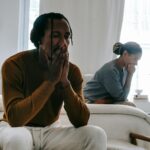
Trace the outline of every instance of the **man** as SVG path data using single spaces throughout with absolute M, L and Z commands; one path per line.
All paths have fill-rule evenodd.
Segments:
M 72 30 L 66 17 L 58 13 L 47 13 L 38 17 L 34 23 L 31 33 L 31 40 L 34 44 L 36 48 L 35 50 L 21 52 L 7 59 L 3 65 L 2 69 L 3 89 L 3 95 L 5 111 L 3 120 L 0 124 L 0 147 L 4 150 L 30 150 L 34 149 L 39 150 L 92 150 L 102 150 L 106 149 L 106 137 L 104 131 L 98 127 L 90 126 L 86 126 L 89 118 L 89 111 L 84 102 L 82 90 L 82 84 L 83 80 L 79 68 L 75 65 L 69 62 L 68 47 L 71 39 L 72 41 Z M 57 121 L 59 117 L 61 106 L 62 108 L 63 103 L 69 119 L 74 127 L 58 127 Z

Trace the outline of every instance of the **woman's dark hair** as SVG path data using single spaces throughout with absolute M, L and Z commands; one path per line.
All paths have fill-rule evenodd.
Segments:
M 31 42 L 35 45 L 36 48 L 39 48 L 39 43 L 40 45 L 41 40 L 45 33 L 45 30 L 48 29 L 49 25 L 49 20 L 59 20 L 63 19 L 66 20 L 67 24 L 68 23 L 70 30 L 71 36 L 70 34 L 71 38 L 71 42 L 73 43 L 72 38 L 73 34 L 72 36 L 72 30 L 70 24 L 68 20 L 63 14 L 51 12 L 52 13 L 46 13 L 39 16 L 35 21 L 33 25 L 33 27 L 30 34 L 30 38 Z M 52 21 L 51 22 L 52 24 Z
M 124 51 L 126 51 L 130 54 L 133 54 L 142 53 L 142 49 L 138 43 L 134 42 L 128 42 L 124 44 L 123 44 L 119 42 L 118 42 L 114 44 L 113 48 L 113 52 L 118 55 L 122 55 Z

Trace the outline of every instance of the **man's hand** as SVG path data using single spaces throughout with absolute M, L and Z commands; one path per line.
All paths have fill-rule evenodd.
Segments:
M 63 87 L 65 87 L 69 85 L 70 83 L 68 79 L 69 65 L 69 55 L 67 50 L 65 53 L 64 51 L 64 59 L 63 57 L 64 60 L 63 65 L 63 69 L 60 81 L 61 82 Z
M 52 58 L 48 58 L 49 64 L 48 62 L 49 76 L 49 80 L 53 82 L 58 83 L 60 81 L 63 70 L 64 57 L 64 53 L 63 55 L 61 48 L 57 48 L 53 53 Z
M 40 45 L 40 54 L 42 58 L 42 63 L 44 63 L 43 65 L 47 66 L 48 70 L 48 80 L 49 80 L 54 83 L 55 83 L 55 84 L 59 82 L 63 71 L 64 58 L 64 54 L 62 52 L 61 48 L 58 46 L 53 47 L 53 52 L 51 57 L 49 50 L 50 52 L 50 48 L 42 45 Z
M 42 62 L 46 65 L 44 66 L 48 66 L 48 72 L 49 70 L 48 78 L 50 81 L 56 84 L 56 83 L 60 82 L 64 85 L 68 84 L 69 83 L 68 78 L 69 63 L 69 59 L 68 48 L 66 44 L 60 42 L 53 44 L 52 48 L 51 45 L 51 40 L 49 40 L 50 33 L 48 31 L 43 38 L 40 46 L 39 47 L 40 51 L 40 55 L 42 56 L 44 61 Z

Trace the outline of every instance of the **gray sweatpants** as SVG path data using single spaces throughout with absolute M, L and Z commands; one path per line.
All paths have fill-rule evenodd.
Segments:
M 107 143 L 106 139 L 106 135 L 104 131 L 104 130 L 99 127 L 95 126 L 84 126 L 79 128 L 69 127 L 48 126 L 43 128 L 44 127 L 26 127 L 28 126 L 22 127 L 11 127 L 5 122 L 0 122 L 0 150 L 106 150 L 106 143 Z

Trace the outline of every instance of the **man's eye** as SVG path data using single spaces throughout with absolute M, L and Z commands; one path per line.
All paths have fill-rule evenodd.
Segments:
M 64 35 L 65 39 L 70 39 L 70 35 L 65 35 L 65 37 Z
M 54 34 L 56 33 L 52 34 L 52 37 L 55 38 L 59 37 L 59 34 Z

